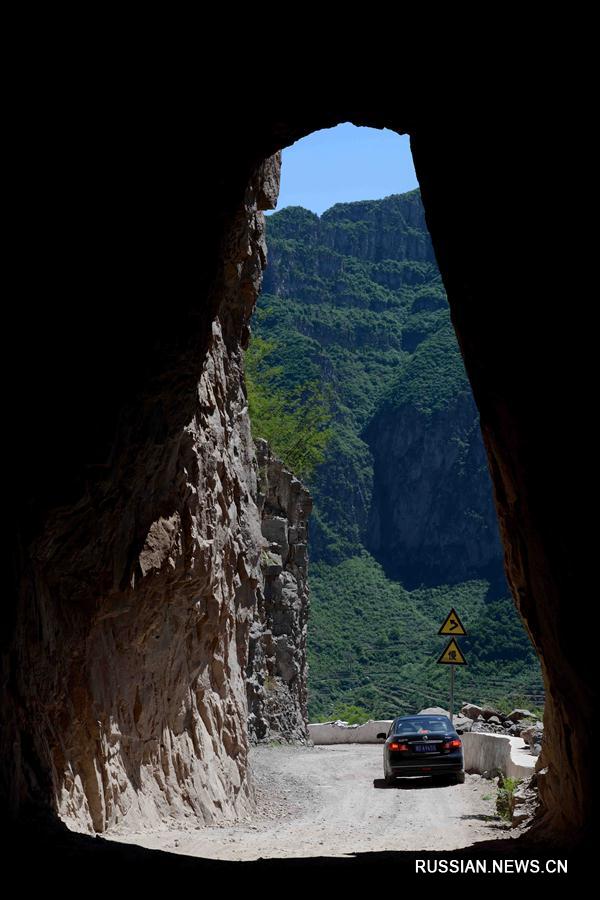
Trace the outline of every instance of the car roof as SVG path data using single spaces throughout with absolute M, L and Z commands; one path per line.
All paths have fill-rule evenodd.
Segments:
M 412 715 L 408 714 L 403 716 L 396 717 L 396 721 L 404 719 L 447 719 L 449 722 L 449 717 L 445 715 L 441 714 L 416 714 Z
M 398 717 L 394 719 L 392 727 L 395 728 L 401 723 L 407 721 L 414 721 L 425 720 L 429 722 L 434 721 L 445 722 L 454 730 L 454 725 L 450 720 L 448 716 L 437 714 L 428 715 L 427 713 L 422 715 L 410 715 Z

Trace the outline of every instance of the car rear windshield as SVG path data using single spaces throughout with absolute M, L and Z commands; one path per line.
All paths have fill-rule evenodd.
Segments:
M 431 716 L 433 717 L 413 718 L 400 719 L 395 722 L 394 733 L 398 735 L 403 734 L 427 732 L 442 732 L 447 733 L 453 730 L 450 722 L 448 718 L 443 716 Z

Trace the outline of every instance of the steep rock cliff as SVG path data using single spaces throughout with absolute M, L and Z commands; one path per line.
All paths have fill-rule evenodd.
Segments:
M 373 497 L 369 512 L 365 544 L 391 576 L 400 579 L 408 588 L 421 584 L 455 583 L 472 578 L 488 577 L 501 592 L 506 590 L 503 576 L 501 548 L 485 452 L 481 438 L 476 408 L 468 386 L 459 384 L 436 403 L 426 407 L 423 402 L 423 372 L 419 370 L 421 353 L 417 352 L 407 368 L 413 370 L 412 377 L 420 381 L 421 399 L 406 398 L 408 377 L 405 371 L 393 386 L 391 395 L 380 407 L 364 432 L 373 456 L 374 478 Z M 437 376 L 442 379 L 448 374 L 442 369 Z M 448 354 L 457 352 L 450 346 Z
M 122 417 L 110 462 L 89 476 L 78 502 L 48 511 L 32 543 L 21 542 L 19 603 L 2 668 L 13 676 L 3 679 L 3 787 L 11 795 L 11 809 L 22 812 L 32 806 L 53 807 L 71 827 L 100 833 L 118 824 L 147 828 L 165 819 L 193 817 L 205 822 L 232 818 L 252 807 L 253 793 L 247 778 L 247 706 L 245 681 L 249 635 L 254 615 L 262 549 L 254 457 L 242 372 L 242 348 L 265 261 L 262 208 L 275 204 L 280 158 L 274 157 L 256 173 L 227 229 L 211 304 L 217 311 L 192 394 L 178 393 L 171 385 Z M 182 427 L 167 427 L 169 402 L 181 415 Z
M 272 739 L 307 740 L 307 675 L 306 644 L 309 607 L 308 578 L 308 520 L 312 507 L 311 497 L 300 481 L 272 454 L 266 441 L 257 440 L 256 449 L 259 476 L 257 504 L 261 512 L 264 545 L 261 556 L 262 583 L 257 593 L 257 607 L 250 634 L 247 682 L 250 736 L 255 741 Z

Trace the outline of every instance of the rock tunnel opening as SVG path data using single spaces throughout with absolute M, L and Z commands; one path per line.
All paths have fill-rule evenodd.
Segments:
M 475 406 L 448 313 L 447 302 L 426 226 L 407 136 L 347 124 L 310 135 L 283 153 L 278 206 L 265 217 L 267 265 L 251 323 L 252 336 L 245 354 L 245 376 L 253 436 L 270 442 L 259 450 L 259 465 L 269 496 L 263 511 L 263 532 L 271 547 L 261 625 L 251 639 L 249 707 L 251 736 L 264 740 L 302 736 L 304 729 L 285 708 L 285 696 L 299 714 L 310 720 L 379 720 L 448 702 L 448 675 L 435 663 L 441 649 L 437 628 L 449 609 L 459 608 L 472 636 L 464 641 L 470 666 L 458 676 L 457 697 L 497 710 L 503 721 L 515 707 L 529 706 L 540 719 L 544 693 L 537 661 L 506 584 L 490 479 Z M 284 509 L 289 492 L 278 487 L 279 474 L 267 470 L 276 458 L 311 491 L 302 509 L 301 544 L 297 544 L 297 515 Z M 258 656 L 269 683 L 261 688 Z M 526 727 L 508 720 L 513 736 Z M 265 630 L 270 647 L 260 649 L 260 635 Z M 311 598 L 307 627 L 308 584 Z M 311 508 L 307 537 L 305 517 Z
M 539 780 L 544 812 L 533 831 L 539 840 L 567 843 L 584 839 L 591 820 L 590 748 L 591 665 L 570 612 L 573 590 L 572 538 L 564 524 L 575 520 L 567 470 L 576 424 L 555 351 L 563 342 L 563 322 L 543 301 L 532 275 L 516 281 L 517 263 L 527 248 L 546 263 L 552 241 L 539 177 L 540 154 L 503 138 L 494 122 L 467 115 L 449 125 L 412 112 L 348 107 L 273 115 L 263 111 L 222 118 L 201 151 L 170 107 L 139 105 L 134 117 L 104 112 L 107 139 L 98 140 L 98 122 L 81 112 L 76 131 L 91 138 L 76 159 L 65 150 L 73 133 L 73 105 L 69 96 L 54 106 L 54 132 L 59 136 L 41 165 L 32 165 L 26 208 L 40 210 L 34 224 L 21 223 L 37 247 L 34 268 L 27 249 L 23 261 L 33 302 L 15 309 L 16 333 L 27 337 L 20 391 L 10 398 L 13 470 L 27 475 L 8 484 L 8 505 L 14 530 L 12 595 L 3 608 L 0 775 L 3 814 L 13 819 L 59 811 L 73 826 L 101 833 L 122 823 L 158 823 L 166 816 L 213 821 L 253 808 L 247 770 L 245 667 L 260 563 L 260 532 L 241 356 L 264 262 L 259 210 L 268 205 L 270 171 L 266 161 L 304 135 L 344 122 L 409 133 L 428 225 L 480 419 L 493 482 L 508 583 L 541 661 L 546 691 L 546 740 Z M 205 215 L 189 200 L 190 176 L 206 172 L 201 189 Z M 60 303 L 46 303 L 46 284 L 60 285 Z M 515 229 L 514 192 L 528 205 Z M 83 203 L 80 188 L 91 168 L 98 172 Z M 117 160 L 108 145 L 118 130 L 120 151 Z
M 542 813 L 531 833 L 537 840 L 576 842 L 585 838 L 590 809 L 588 751 L 590 741 L 583 711 L 591 709 L 591 683 L 589 663 L 577 656 L 577 635 L 563 614 L 572 588 L 573 549 L 559 539 L 561 517 L 573 515 L 572 499 L 564 481 L 553 479 L 556 470 L 564 477 L 566 461 L 571 458 L 568 442 L 569 425 L 574 428 L 575 405 L 566 400 L 562 375 L 551 376 L 551 349 L 561 345 L 557 319 L 545 316 L 528 279 L 519 287 L 512 280 L 520 266 L 508 264 L 504 252 L 510 215 L 502 198 L 532 176 L 531 158 L 525 154 L 491 182 L 489 167 L 493 159 L 513 157 L 510 138 L 505 143 L 494 127 L 479 129 L 461 119 L 462 134 L 452 129 L 452 137 L 441 126 L 423 127 L 399 122 L 382 113 L 357 113 L 334 120 L 409 132 L 427 223 L 450 304 L 451 316 L 480 415 L 481 427 L 494 487 L 495 503 L 505 555 L 505 571 L 514 599 L 540 660 L 546 691 L 544 752 L 538 766 Z M 557 398 L 564 426 L 556 448 L 548 428 Z M 300 135 L 294 122 L 285 141 L 277 140 L 277 151 Z M 543 186 L 527 184 L 541 210 Z M 540 244 L 547 239 L 544 224 L 533 215 Z

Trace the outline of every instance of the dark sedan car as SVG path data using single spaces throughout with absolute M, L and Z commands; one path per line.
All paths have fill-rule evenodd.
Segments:
M 393 722 L 387 735 L 383 733 L 378 734 L 378 738 L 385 739 L 384 752 L 384 776 L 387 784 L 391 784 L 397 777 L 414 776 L 452 777 L 455 783 L 464 783 L 465 776 L 462 743 L 449 718 L 442 715 L 416 715 L 397 718 Z

